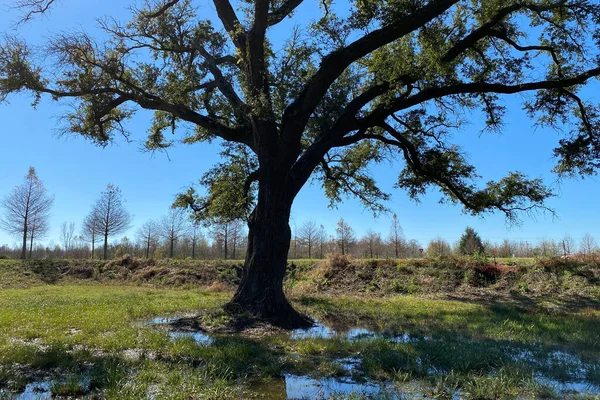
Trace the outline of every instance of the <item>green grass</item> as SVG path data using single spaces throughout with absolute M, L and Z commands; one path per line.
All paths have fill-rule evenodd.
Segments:
M 102 398 L 240 398 L 241 390 L 267 393 L 264 387 L 279 390 L 272 398 L 281 398 L 280 375 L 287 373 L 323 378 L 351 374 L 340 367 L 339 360 L 350 356 L 359 360 L 352 374 L 353 378 L 393 382 L 392 392 L 405 390 L 409 387 L 436 398 L 445 398 L 456 392 L 469 399 L 512 398 L 563 398 L 565 394 L 533 378 L 540 374 L 561 381 L 575 380 L 578 366 L 568 359 L 552 358 L 553 351 L 572 353 L 588 366 L 586 380 L 600 385 L 600 310 L 591 307 L 552 313 L 543 308 L 523 308 L 513 304 L 482 304 L 475 302 L 438 300 L 407 296 L 372 299 L 361 297 L 296 297 L 295 305 L 341 332 L 357 325 L 394 335 L 407 333 L 412 339 L 404 343 L 395 343 L 383 337 L 366 337 L 360 340 L 311 338 L 292 340 L 285 333 L 254 337 L 239 335 L 217 335 L 210 346 L 199 345 L 190 339 L 170 340 L 167 331 L 142 323 L 156 316 L 191 314 L 203 309 L 217 309 L 231 294 L 194 290 L 160 289 L 126 285 L 72 285 L 46 285 L 0 291 L 0 389 L 21 390 L 27 383 L 54 378 L 51 393 L 75 397 L 88 390 Z M 527 360 L 510 357 L 508 348 L 529 354 Z

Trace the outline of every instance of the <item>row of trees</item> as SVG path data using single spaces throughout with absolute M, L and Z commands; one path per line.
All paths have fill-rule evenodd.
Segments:
M 134 238 L 123 237 L 110 243 L 110 239 L 131 227 L 132 215 L 126 210 L 120 189 L 111 184 L 103 191 L 78 229 L 75 222 L 62 222 L 60 232 L 60 243 L 48 246 L 35 245 L 34 241 L 46 236 L 49 226 L 50 208 L 53 203 L 53 196 L 49 195 L 34 168 L 30 168 L 22 184 L 16 187 L 1 203 L 5 212 L 0 220 L 2 228 L 23 240 L 20 247 L 0 246 L 0 255 L 17 258 L 96 258 L 96 243 L 102 243 L 102 258 L 106 259 L 125 254 L 130 254 L 145 258 L 242 259 L 246 256 L 247 236 L 245 224 L 240 220 L 212 220 L 210 225 L 202 225 L 190 218 L 190 214 L 182 208 L 172 208 L 161 218 L 147 221 L 139 227 Z M 342 217 L 331 235 L 313 220 L 306 221 L 298 227 L 294 226 L 288 258 L 322 258 L 331 253 L 346 254 L 364 258 L 411 258 L 425 256 L 444 256 L 452 254 L 478 254 L 501 257 L 565 256 L 579 252 L 584 255 L 595 254 L 598 250 L 597 241 L 587 233 L 578 245 L 574 239 L 568 235 L 559 241 L 545 239 L 534 243 L 506 240 L 500 243 L 484 242 L 472 228 L 468 227 L 458 242 L 453 245 L 442 237 L 431 240 L 425 248 L 416 240 L 405 239 L 398 217 L 395 213 L 390 222 L 389 232 L 386 237 L 371 229 L 358 239 L 354 230 Z
M 46 236 L 49 230 L 50 212 L 55 198 L 49 194 L 43 183 L 37 175 L 35 168 L 30 167 L 23 183 L 15 187 L 0 203 L 4 211 L 0 216 L 0 228 L 12 235 L 22 240 L 19 255 L 21 259 L 31 258 L 33 254 L 34 242 Z M 131 226 L 132 216 L 124 207 L 120 190 L 110 183 L 93 206 L 92 210 L 83 222 L 82 235 L 91 242 L 92 256 L 98 239 L 103 239 L 103 257 L 107 259 L 109 237 L 122 233 Z M 75 236 L 75 223 L 63 224 L 60 229 L 65 251 L 70 252 Z
M 534 243 L 527 241 L 506 239 L 499 243 L 495 243 L 488 241 L 483 241 L 480 237 L 472 228 L 468 227 L 458 242 L 452 245 L 446 240 L 440 237 L 429 242 L 425 252 L 428 257 L 446 256 L 454 254 L 465 255 L 481 255 L 505 258 L 520 257 L 553 257 L 560 256 L 565 257 L 573 255 L 592 256 L 600 252 L 600 247 L 594 237 L 587 232 L 578 243 L 574 238 L 567 234 L 561 240 L 541 239 Z
M 136 234 L 136 243 L 125 237 L 118 242 L 111 244 L 109 240 L 130 229 L 133 216 L 125 207 L 120 189 L 110 183 L 92 206 L 90 211 L 81 224 L 79 233 L 75 222 L 62 222 L 60 232 L 60 244 L 48 247 L 37 245 L 35 241 L 46 237 L 49 231 L 50 211 L 55 199 L 48 192 L 32 166 L 22 183 L 17 186 L 4 198 L 0 204 L 4 210 L 0 215 L 0 228 L 12 235 L 22 239 L 22 247 L 10 249 L 6 245 L 2 248 L 5 255 L 23 259 L 37 257 L 96 257 L 96 243 L 102 243 L 102 258 L 106 259 L 124 252 L 134 252 L 146 257 L 163 255 L 161 245 L 166 245 L 166 254 L 170 257 L 175 257 L 176 253 L 196 258 L 196 252 L 204 258 L 236 258 L 245 253 L 241 250 L 246 244 L 243 223 L 239 220 L 223 221 L 213 221 L 209 229 L 212 240 L 210 246 L 198 224 L 191 221 L 189 212 L 181 208 L 170 209 L 168 213 L 157 221 L 148 221 L 141 226 Z
M 172 208 L 162 218 L 147 221 L 138 229 L 134 240 L 124 237 L 112 244 L 108 240 L 130 229 L 133 216 L 125 208 L 120 189 L 110 183 L 100 195 L 83 221 L 79 233 L 75 222 L 63 222 L 60 231 L 60 245 L 46 246 L 36 246 L 34 242 L 46 236 L 49 229 L 50 210 L 54 199 L 47 191 L 34 168 L 30 167 L 23 183 L 14 188 L 4 199 L 1 204 L 4 209 L 0 222 L 0 228 L 22 240 L 20 248 L 1 247 L 2 255 L 18 258 L 96 258 L 96 243 L 102 243 L 102 258 L 108 258 L 128 253 L 147 258 L 169 258 L 236 259 L 246 257 L 247 235 L 245 224 L 239 219 L 228 220 L 214 219 L 208 224 L 202 225 L 190 218 L 190 214 L 183 208 Z M 390 223 L 389 233 L 386 238 L 380 233 L 369 229 L 362 238 L 357 238 L 354 230 L 343 218 L 339 220 L 333 234 L 329 235 L 323 226 L 310 219 L 294 229 L 287 258 L 322 258 L 329 253 L 347 254 L 365 258 L 439 256 L 454 254 L 483 254 L 501 257 L 565 256 L 578 252 L 584 255 L 590 255 L 598 252 L 598 246 L 592 235 L 586 234 L 578 245 L 569 234 L 559 241 L 543 239 L 536 243 L 506 240 L 501 243 L 484 242 L 474 230 L 468 227 L 459 241 L 453 245 L 442 238 L 432 239 L 424 250 L 417 240 L 406 240 L 398 218 L 394 213 Z

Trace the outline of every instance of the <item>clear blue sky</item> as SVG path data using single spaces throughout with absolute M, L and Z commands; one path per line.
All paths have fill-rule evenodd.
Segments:
M 47 243 L 57 242 L 61 221 L 74 221 L 79 226 L 95 200 L 108 183 L 119 185 L 126 200 L 126 206 L 134 216 L 134 226 L 126 235 L 133 238 L 137 226 L 151 218 L 157 218 L 166 213 L 176 193 L 197 180 L 217 159 L 217 145 L 179 145 L 169 151 L 170 160 L 160 152 L 154 155 L 140 151 L 151 115 L 141 112 L 128 126 L 134 138 L 133 144 L 120 141 L 106 148 L 99 148 L 80 138 L 58 138 L 56 134 L 61 107 L 47 98 L 33 111 L 30 97 L 12 96 L 9 104 L 0 105 L 2 148 L 0 155 L 0 197 L 4 197 L 13 187 L 21 182 L 29 166 L 34 166 L 47 188 L 56 197 L 52 213 L 52 227 Z M 581 181 L 563 181 L 557 189 L 559 196 L 547 202 L 558 212 L 558 219 L 541 216 L 534 220 L 524 215 L 521 227 L 508 227 L 502 215 L 487 215 L 485 219 L 463 215 L 459 206 L 439 205 L 439 194 L 435 191 L 427 195 L 419 205 L 410 201 L 404 192 L 392 188 L 399 166 L 385 164 L 371 168 L 383 188 L 392 193 L 392 200 L 385 204 L 398 215 L 407 238 L 419 240 L 422 244 L 439 235 L 451 241 L 457 240 L 466 226 L 472 226 L 486 239 L 497 241 L 506 238 L 534 241 L 543 238 L 561 238 L 566 232 L 578 240 L 588 232 L 600 241 L 600 214 L 597 209 L 600 188 L 597 179 L 591 178 Z M 547 183 L 555 183 L 556 177 L 549 172 L 553 166 L 552 151 L 560 136 L 554 131 L 534 128 L 515 101 L 507 98 L 509 109 L 503 134 L 480 134 L 482 115 L 474 114 L 470 125 L 455 134 L 456 142 L 464 146 L 485 181 L 503 177 L 509 171 L 520 170 L 532 177 L 543 177 Z M 127 20 L 126 2 L 113 0 L 91 1 L 63 0 L 49 16 L 29 23 L 15 32 L 33 43 L 41 44 L 51 33 L 71 29 L 82 29 L 95 33 L 94 17 L 112 15 L 121 20 Z M 361 235 L 370 228 L 388 235 L 390 216 L 384 215 L 376 219 L 354 199 L 349 199 L 332 211 L 318 184 L 305 186 L 295 201 L 292 224 L 300 225 L 310 217 L 325 226 L 330 235 L 334 232 L 336 222 L 342 217 Z M 12 33 L 18 13 L 1 7 L 10 0 L 0 0 L 0 32 Z M 0 232 L 0 244 L 15 244 L 16 240 Z M 310 9 L 299 9 L 296 18 L 309 18 Z M 215 15 L 207 2 L 203 9 L 208 19 Z M 591 89 L 586 98 L 594 98 Z

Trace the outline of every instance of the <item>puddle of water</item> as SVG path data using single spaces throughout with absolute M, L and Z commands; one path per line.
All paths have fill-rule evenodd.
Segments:
M 22 393 L 17 393 L 9 394 L 7 398 L 15 400 L 41 400 L 52 399 L 53 397 L 51 392 L 52 386 L 58 383 L 64 382 L 64 380 L 56 379 L 58 380 L 48 379 L 47 380 L 37 381 L 28 383 Z M 86 392 L 90 389 L 90 380 L 89 376 L 84 376 L 79 380 L 79 384 L 83 387 Z M 0 391 L 0 395 L 5 394 Z
M 408 343 L 423 340 L 432 340 L 428 337 L 418 338 L 405 333 L 397 335 L 391 335 L 388 333 L 376 332 L 376 331 L 358 327 L 352 328 L 346 331 L 337 331 L 321 323 L 317 322 L 314 326 L 304 329 L 299 329 L 293 330 L 290 336 L 291 340 L 306 339 L 330 339 L 336 337 L 343 338 L 349 340 L 356 340 L 382 338 L 394 343 Z
M 376 337 L 376 333 L 370 330 L 363 328 L 353 328 L 348 331 L 345 335 L 347 339 L 352 340 L 359 340 L 365 338 L 371 338 Z
M 16 396 L 16 400 L 43 400 L 52 398 L 50 390 L 53 383 L 53 381 L 39 381 L 37 382 L 30 383 L 25 387 L 24 391 Z
M 213 338 L 202 332 L 196 332 L 176 331 L 172 331 L 168 333 L 170 338 L 173 340 L 184 338 L 192 338 L 196 343 L 205 345 L 209 345 L 213 343 Z
M 552 388 L 558 392 L 563 393 L 576 393 L 581 395 L 588 394 L 595 396 L 600 395 L 600 386 L 598 386 L 582 380 L 575 380 L 571 381 L 563 382 L 545 377 L 539 376 L 535 379 L 540 383 Z
M 193 339 L 196 343 L 205 345 L 209 345 L 213 343 L 213 338 L 207 334 L 203 332 L 195 331 L 169 331 L 168 334 L 171 340 L 176 340 L 184 338 L 189 338 Z M 165 325 L 170 324 L 178 319 L 174 317 L 157 317 L 145 323 L 152 325 Z
M 291 339 L 327 339 L 332 338 L 336 334 L 334 330 L 322 324 L 317 322 L 314 326 L 304 329 L 297 329 L 292 331 L 291 335 Z
M 352 374 L 356 368 L 360 365 L 361 361 L 362 360 L 358 357 L 347 357 L 349 358 L 344 358 L 337 360 L 337 364 L 339 364 L 344 370 L 350 374 Z
M 176 320 L 176 318 L 168 317 L 157 317 L 145 323 L 152 325 L 154 325 L 169 324 L 174 321 Z
M 274 399 L 328 399 L 336 395 L 346 396 L 351 394 L 367 397 L 380 396 L 390 392 L 390 384 L 358 383 L 348 379 L 344 379 L 326 378 L 317 380 L 309 377 L 290 374 L 285 374 L 283 379 L 253 388 L 252 393 L 261 395 L 265 398 Z M 390 395 L 390 399 L 396 398 Z

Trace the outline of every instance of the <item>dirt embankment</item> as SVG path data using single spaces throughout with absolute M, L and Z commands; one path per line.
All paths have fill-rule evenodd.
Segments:
M 441 294 L 486 292 L 519 294 L 524 296 L 535 295 L 574 295 L 583 297 L 600 298 L 600 264 L 592 261 L 551 259 L 537 260 L 531 265 L 507 265 L 483 259 L 475 259 L 467 257 L 454 257 L 438 259 L 393 260 L 389 259 L 375 260 L 357 260 L 342 256 L 333 256 L 311 269 L 293 268 L 288 275 L 286 286 L 291 291 L 297 293 L 343 295 L 367 294 L 372 295 L 411 294 Z
M 537 260 L 531 265 L 508 265 L 482 259 L 459 257 L 432 259 L 398 260 L 394 259 L 360 260 L 338 255 L 333 255 L 322 261 L 290 261 L 285 280 L 285 289 L 292 294 L 360 295 L 377 296 L 404 294 L 435 294 L 512 293 L 526 296 L 545 295 L 565 295 L 600 299 L 600 265 L 597 261 L 583 259 L 571 260 L 551 259 Z M 87 260 L 35 260 L 24 262 L 13 260 L 0 260 L 0 288 L 23 287 L 41 284 L 52 284 L 73 282 L 122 283 L 171 287 L 209 287 L 215 290 L 233 290 L 238 283 L 242 273 L 242 262 L 183 260 L 146 260 L 125 256 L 111 261 Z
M 90 260 L 32 260 L 23 262 L 15 260 L 0 260 L 0 287 L 22 287 L 40 284 L 54 284 L 78 281 L 105 283 L 126 283 L 148 285 L 178 287 L 234 287 L 239 281 L 242 269 L 242 262 L 201 261 L 189 260 L 163 260 L 141 259 L 126 256 L 110 261 Z

